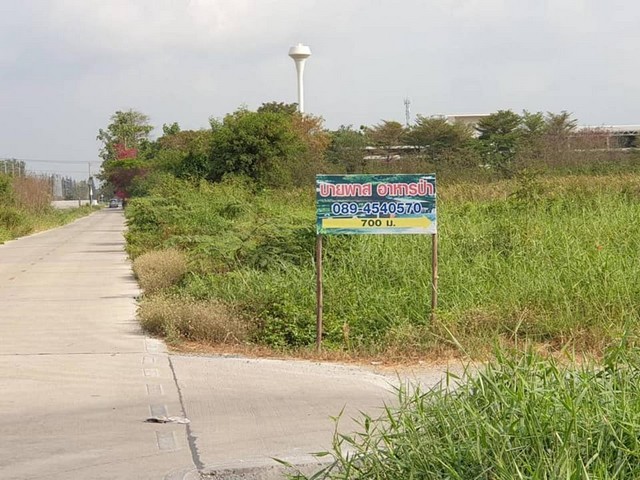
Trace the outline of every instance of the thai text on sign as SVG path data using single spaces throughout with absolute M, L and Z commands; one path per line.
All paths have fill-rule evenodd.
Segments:
M 401 174 L 397 175 L 316 175 L 317 234 L 433 234 L 437 233 L 436 210 L 436 189 L 435 174 Z

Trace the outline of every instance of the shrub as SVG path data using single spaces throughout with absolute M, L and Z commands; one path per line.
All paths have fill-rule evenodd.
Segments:
M 133 264 L 133 270 L 139 281 L 141 287 L 145 293 L 150 294 L 169 287 L 180 281 L 187 271 L 187 264 L 185 255 L 181 251 L 173 249 L 158 251 L 150 251 L 136 258 Z
M 22 177 L 13 177 L 13 189 L 15 200 L 17 206 L 31 212 L 41 213 L 51 209 L 51 199 L 52 201 L 51 186 L 49 180 L 32 176 L 26 176 Z
M 153 334 L 165 336 L 171 340 L 176 340 L 180 337 L 196 341 L 205 341 L 215 343 L 238 343 L 248 339 L 250 332 L 249 323 L 233 312 L 225 305 L 215 300 L 197 300 L 174 297 L 155 296 L 144 299 L 141 303 L 139 311 L 140 321 L 144 329 Z
M 14 201 L 13 192 L 11 177 L 7 175 L 0 173 L 0 204 L 10 204 Z

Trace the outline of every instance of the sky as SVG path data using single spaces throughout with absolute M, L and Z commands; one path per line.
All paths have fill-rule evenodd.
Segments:
M 97 133 L 117 110 L 135 109 L 149 116 L 158 137 L 164 124 L 178 122 L 183 129 L 207 128 L 209 117 L 220 118 L 242 106 L 254 109 L 268 101 L 296 102 L 297 98 L 295 66 L 287 54 L 290 46 L 302 42 L 313 50 L 305 70 L 305 111 L 324 118 L 326 127 L 373 125 L 385 120 L 405 121 L 405 97 L 410 100 L 411 116 L 493 112 L 501 109 L 572 112 L 581 125 L 640 124 L 640 2 L 627 0 L 329 0 L 0 0 L 0 158 L 23 158 L 34 172 L 55 172 L 82 179 L 99 168 Z

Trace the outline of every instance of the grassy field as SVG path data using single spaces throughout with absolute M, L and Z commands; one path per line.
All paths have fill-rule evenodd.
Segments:
M 327 348 L 349 353 L 400 357 L 460 353 L 483 356 L 497 344 L 532 342 L 551 350 L 570 345 L 578 350 L 601 351 L 624 330 L 636 330 L 639 321 L 640 265 L 636 257 L 640 247 L 640 176 L 627 174 L 539 177 L 525 174 L 514 180 L 475 184 L 439 184 L 438 211 L 440 247 L 440 301 L 436 322 L 430 322 L 430 239 L 423 236 L 327 237 L 325 252 L 325 338 Z M 215 185 L 204 183 L 195 185 L 170 179 L 156 186 L 152 196 L 131 201 L 127 214 L 129 222 L 128 249 L 134 258 L 148 251 L 170 249 L 184 252 L 188 268 L 177 282 L 147 295 L 141 306 L 141 317 L 161 333 L 197 340 L 210 340 L 178 326 L 208 321 L 202 315 L 193 320 L 179 317 L 181 303 L 217 302 L 229 318 L 226 339 L 286 349 L 305 349 L 313 344 L 315 327 L 314 226 L 314 193 L 312 189 L 282 191 L 256 190 L 252 185 L 237 180 Z M 164 323 L 162 311 L 173 311 Z M 225 323 L 217 313 L 214 323 Z

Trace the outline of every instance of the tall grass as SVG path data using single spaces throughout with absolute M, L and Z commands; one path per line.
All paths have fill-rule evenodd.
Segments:
M 440 300 L 436 322 L 430 322 L 430 240 L 424 236 L 336 236 L 325 238 L 325 321 L 327 346 L 346 350 L 402 354 L 436 352 L 446 349 L 482 354 L 497 340 L 511 345 L 527 338 L 556 349 L 570 342 L 577 348 L 602 350 L 626 326 L 637 328 L 639 315 L 640 265 L 636 258 L 640 243 L 640 177 L 622 173 L 618 175 L 541 178 L 526 175 L 514 180 L 480 184 L 440 185 L 438 209 L 440 248 L 439 274 Z M 315 327 L 314 266 L 314 195 L 311 189 L 288 191 L 257 191 L 245 183 L 231 182 L 215 186 L 171 182 L 158 188 L 155 197 L 133 201 L 129 210 L 129 250 L 134 256 L 150 249 L 177 247 L 189 253 L 191 270 L 182 284 L 182 294 L 197 299 L 216 299 L 234 307 L 234 311 L 252 319 L 257 327 L 255 341 L 278 347 L 302 347 L 313 344 Z
M 23 177 L 18 176 L 14 177 L 0 174 L 0 243 L 38 231 L 62 225 L 81 216 L 89 214 L 94 210 L 90 207 L 86 207 L 65 211 L 56 210 L 51 207 L 51 186 L 47 180 L 36 177 L 27 176 Z
M 424 391 L 417 387 L 404 386 L 398 389 L 398 404 L 393 407 L 388 406 L 380 418 L 363 415 L 359 422 L 359 432 L 353 435 L 335 434 L 332 451 L 323 453 L 333 458 L 333 463 L 311 478 L 343 480 L 468 479 L 504 480 L 521 479 L 640 479 L 640 438 L 640 359 L 637 348 L 623 346 L 610 352 L 602 365 L 586 362 L 579 365 L 562 363 L 527 351 L 522 354 L 508 354 L 498 351 L 494 361 L 478 371 L 467 370 L 461 377 L 452 375 L 433 389 Z

